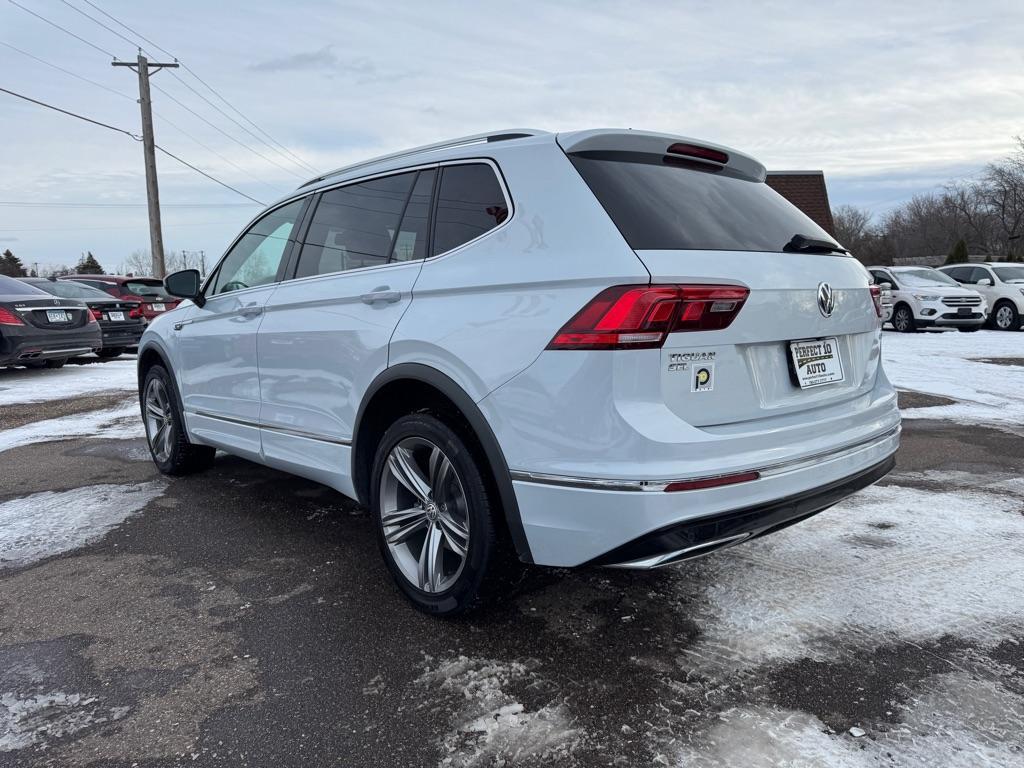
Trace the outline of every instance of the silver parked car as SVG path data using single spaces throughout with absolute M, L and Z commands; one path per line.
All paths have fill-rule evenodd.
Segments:
M 880 365 L 880 293 L 864 268 L 827 234 L 766 185 L 763 165 L 736 150 L 686 138 L 638 131 L 598 130 L 559 134 L 511 129 L 397 153 L 322 175 L 271 206 L 238 235 L 204 285 L 193 270 L 167 277 L 167 290 L 190 300 L 152 322 L 140 343 L 139 374 L 143 413 L 154 460 L 163 472 L 180 474 L 209 465 L 216 448 L 329 485 L 371 508 L 383 556 L 401 590 L 420 609 L 441 615 L 462 612 L 498 590 L 508 565 L 657 567 L 764 535 L 816 514 L 891 470 L 901 431 L 895 393 Z

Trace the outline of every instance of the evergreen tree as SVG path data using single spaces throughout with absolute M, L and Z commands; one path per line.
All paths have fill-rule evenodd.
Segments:
M 12 253 L 11 249 L 6 249 L 0 256 L 0 274 L 12 277 L 23 277 L 27 276 L 27 272 L 19 258 Z
M 965 240 L 962 238 L 958 240 L 949 254 L 945 262 L 946 265 L 957 264 L 963 264 L 969 262 L 967 247 Z
M 75 268 L 75 272 L 79 274 L 94 274 L 99 275 L 105 273 L 102 267 L 96 260 L 91 251 L 87 251 L 87 253 L 79 262 Z

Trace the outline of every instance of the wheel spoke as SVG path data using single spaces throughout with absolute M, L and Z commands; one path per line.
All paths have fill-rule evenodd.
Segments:
M 438 448 L 434 447 L 431 453 L 429 464 L 430 476 L 430 484 L 433 491 L 434 498 L 437 499 L 442 495 L 447 481 L 452 469 L 451 463 L 447 456 Z
M 436 591 L 440 578 L 443 573 L 442 560 L 443 550 L 441 546 L 441 531 L 434 523 L 430 523 L 423 544 L 418 561 L 420 586 L 424 591 L 431 592 Z
M 400 446 L 396 446 L 389 456 L 388 461 L 389 468 L 400 483 L 420 501 L 425 503 L 430 499 L 431 491 L 429 484 L 422 474 L 421 470 L 417 467 L 411 451 L 405 449 Z
M 152 439 L 152 445 L 155 451 L 159 452 L 161 450 L 159 446 L 163 439 L 163 435 L 167 427 L 166 423 L 161 422 L 157 427 Z
M 163 454 L 169 456 L 171 451 L 171 441 L 173 429 L 171 424 L 167 423 L 164 428 L 163 435 Z
M 165 412 L 157 403 L 155 398 L 151 398 L 147 404 L 147 413 L 153 417 L 161 420 L 165 418 Z
M 389 544 L 398 544 L 404 542 L 412 535 L 428 526 L 428 521 L 422 509 L 416 509 L 393 513 L 384 517 L 385 534 L 386 540 Z
M 469 533 L 465 526 L 457 521 L 447 513 L 442 512 L 438 517 L 438 521 L 447 544 L 452 551 L 460 557 L 464 558 L 466 555 L 466 549 L 469 539 Z

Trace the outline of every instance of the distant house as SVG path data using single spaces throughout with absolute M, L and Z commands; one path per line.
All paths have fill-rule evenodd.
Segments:
M 836 234 L 823 172 L 810 170 L 809 171 L 768 171 L 766 183 L 803 212 L 816 223 L 832 236 Z

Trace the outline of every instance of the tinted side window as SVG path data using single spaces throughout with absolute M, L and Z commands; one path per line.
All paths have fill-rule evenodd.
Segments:
M 433 253 L 440 254 L 455 248 L 481 235 L 499 225 L 508 217 L 509 209 L 494 171 L 489 165 L 481 163 L 447 166 L 443 168 L 438 196 Z
M 417 174 L 413 172 L 371 180 L 346 186 L 323 193 L 312 219 L 298 262 L 296 278 L 343 271 L 386 263 L 391 253 L 393 240 L 414 180 Z
M 956 267 L 944 271 L 955 280 L 962 283 L 966 282 L 972 269 L 971 267 Z
M 223 259 L 207 291 L 211 295 L 274 283 L 280 265 L 297 219 L 305 203 L 303 198 L 276 209 L 257 221 L 243 236 Z
M 390 261 L 403 261 L 424 259 L 427 253 L 427 242 L 429 235 L 429 218 L 435 178 L 438 173 L 434 170 L 420 171 L 414 186 L 392 248 Z
M 971 271 L 969 278 L 967 282 L 971 284 L 977 284 L 980 279 L 987 278 L 991 277 L 985 269 L 978 267 L 974 267 Z
M 892 281 L 887 277 L 885 273 L 878 271 L 871 271 L 872 276 L 875 283 L 880 285 L 881 283 L 888 282 Z

